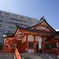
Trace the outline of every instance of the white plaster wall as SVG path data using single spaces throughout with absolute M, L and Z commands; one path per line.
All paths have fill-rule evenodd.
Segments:
M 38 43 L 39 49 L 41 49 L 42 39 L 42 37 L 41 36 L 37 36 L 36 35 L 35 40 L 39 42 Z
M 22 43 L 26 42 L 26 36 L 24 36 L 23 40 L 22 38 Z
M 59 46 L 58 41 L 56 44 L 58 48 Z
M 40 44 L 42 41 L 42 37 L 40 36 L 36 36 L 35 39 L 37 42 L 38 40 Z
M 28 41 L 34 41 L 34 36 L 32 35 L 28 35 Z

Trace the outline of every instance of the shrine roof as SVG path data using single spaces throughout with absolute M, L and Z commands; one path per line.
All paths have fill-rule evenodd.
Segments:
M 57 31 L 51 27 L 48 23 L 44 17 L 44 16 L 39 20 L 38 24 L 34 25 L 35 26 L 28 27 L 28 29 L 33 28 L 39 25 L 44 22 L 55 32 Z
M 56 40 L 53 38 L 59 38 L 59 31 L 58 31 L 50 37 L 52 37 L 52 38 L 45 41 L 54 40 Z
M 24 27 L 17 26 L 17 29 L 22 30 L 29 32 L 39 33 L 37 34 L 41 33 L 42 34 L 52 34 L 53 36 L 53 33 L 49 32 L 42 31 L 34 29 L 26 28 L 22 28 Z
M 43 22 L 45 22 L 56 34 L 56 32 L 47 22 L 43 16 L 39 21 L 39 23 L 33 26 L 26 28 L 24 28 L 20 26 L 16 25 L 17 28 L 14 34 L 10 35 L 9 34 L 11 33 L 6 34 L 9 36 L 10 36 L 10 37 L 15 35 L 18 29 L 19 29 L 30 32 L 39 33 L 43 33 L 41 34 L 45 33 L 44 34 L 48 33 L 47 34 L 52 32 L 40 31 L 42 30 L 30 29 L 39 25 Z
M 58 30 L 55 34 L 55 35 L 59 36 L 59 32 Z

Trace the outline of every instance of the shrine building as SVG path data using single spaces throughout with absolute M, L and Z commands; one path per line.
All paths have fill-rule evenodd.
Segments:
M 6 50 L 9 50 L 6 52 L 13 52 L 14 48 L 17 47 L 18 51 L 21 53 L 50 53 L 59 54 L 58 50 L 59 52 L 59 32 L 58 32 L 50 26 L 47 22 L 44 17 L 42 17 L 39 22 L 39 23 L 33 26 L 28 28 L 24 28 L 19 26 L 17 26 L 17 29 L 14 35 L 7 35 L 7 38 L 5 39 L 5 43 L 4 47 L 8 46 L 7 47 L 6 49 L 4 48 L 2 49 Z

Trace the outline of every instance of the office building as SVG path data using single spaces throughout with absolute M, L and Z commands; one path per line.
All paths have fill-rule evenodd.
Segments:
M 28 27 L 32 26 L 38 23 L 38 19 L 33 18 L 25 16 L 12 13 L 4 11 L 1 11 L 0 9 L 0 42 L 4 43 L 3 42 L 3 35 L 6 33 L 15 33 L 16 27 L 16 25 L 20 26 L 25 28 Z

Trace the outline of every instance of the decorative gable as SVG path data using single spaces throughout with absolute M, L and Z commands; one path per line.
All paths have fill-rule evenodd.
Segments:
M 22 40 L 23 36 L 24 38 L 24 33 L 20 31 L 18 31 L 16 35 L 17 37 L 14 39 L 21 40 Z
M 39 23 L 29 28 L 32 29 L 43 31 L 51 32 L 55 33 L 56 32 L 47 22 L 44 18 L 45 17 L 42 17 L 39 22 Z
M 50 32 L 51 31 L 48 25 L 44 22 L 42 23 L 38 26 L 37 25 L 35 29 L 37 30 L 46 31 Z
M 51 32 L 50 31 L 48 28 L 42 26 L 40 26 L 36 28 L 38 30 L 47 31 Z

